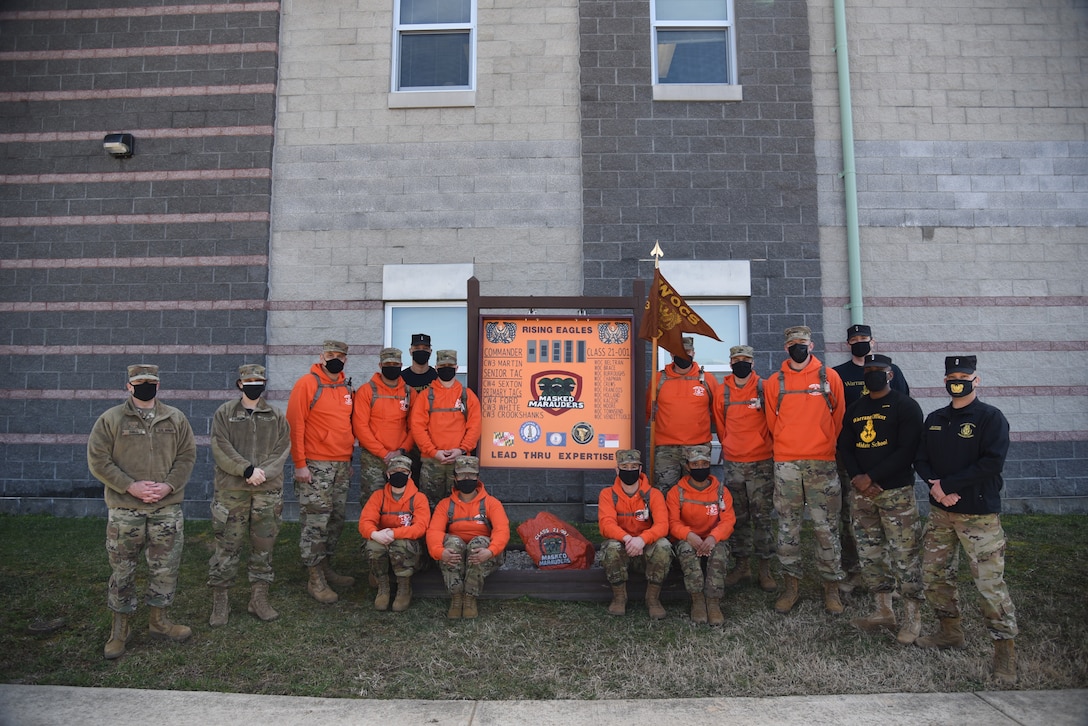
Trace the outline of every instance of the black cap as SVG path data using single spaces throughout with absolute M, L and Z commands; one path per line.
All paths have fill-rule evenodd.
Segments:
M 976 370 L 977 356 L 949 356 L 945 358 L 945 376 L 954 373 L 974 373 Z
M 892 360 L 889 356 L 878 354 L 869 354 L 864 357 L 863 367 L 869 367 L 892 368 Z
M 426 346 L 431 346 L 431 337 L 427 334 L 420 333 L 411 335 L 411 346 L 423 345 Z
M 859 336 L 871 337 L 871 327 L 863 324 L 856 324 L 850 326 L 847 330 L 846 340 L 848 340 L 852 337 Z

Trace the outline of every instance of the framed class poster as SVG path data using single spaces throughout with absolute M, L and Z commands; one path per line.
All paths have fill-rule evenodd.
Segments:
M 505 468 L 612 469 L 616 449 L 633 448 L 633 330 L 632 317 L 482 316 L 480 391 L 482 431 L 479 447 L 480 465 Z

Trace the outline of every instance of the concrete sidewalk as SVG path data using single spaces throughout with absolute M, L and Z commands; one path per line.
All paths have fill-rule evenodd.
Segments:
M 633 723 L 756 725 L 768 724 L 918 726 L 925 724 L 951 724 L 955 726 L 1010 726 L 1021 723 L 1042 726 L 1088 726 L 1088 689 L 1055 691 L 1007 691 L 949 694 L 896 694 L 647 700 L 581 701 L 435 701 L 334 699 L 197 692 L 0 684 L 0 723 L 4 726 L 74 725 L 145 726 L 248 724 L 295 726 L 304 723 L 318 723 L 324 726 L 412 726 L 419 724 L 442 726 L 569 726 L 576 723 L 597 726 L 628 726 Z

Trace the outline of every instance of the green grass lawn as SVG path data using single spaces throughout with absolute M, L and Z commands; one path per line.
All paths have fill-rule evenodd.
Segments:
M 418 598 L 406 613 L 374 612 L 356 532 L 349 526 L 335 566 L 361 580 L 333 606 L 320 606 L 305 593 L 305 574 L 298 562 L 298 524 L 286 524 L 277 543 L 272 603 L 282 617 L 263 624 L 245 612 L 249 587 L 244 583 L 232 591 L 230 624 L 220 629 L 207 627 L 211 596 L 205 582 L 212 539 L 209 521 L 188 521 L 181 579 L 171 618 L 192 627 L 195 635 L 184 645 L 150 640 L 146 632 L 147 608 L 141 605 L 135 619 L 136 633 L 122 659 L 110 662 L 101 657 L 110 622 L 105 593 L 109 573 L 104 546 L 105 520 L 0 515 L 0 681 L 9 683 L 123 687 L 340 697 L 450 699 L 602 699 L 987 690 L 999 688 L 989 677 L 992 650 L 965 563 L 961 570 L 961 592 L 968 649 L 954 652 L 932 652 L 896 646 L 893 635 L 865 635 L 850 627 L 849 619 L 870 611 L 869 596 L 845 596 L 846 616 L 825 614 L 813 574 L 804 581 L 802 605 L 786 617 L 771 610 L 774 596 L 749 585 L 729 590 L 723 602 L 728 624 L 716 629 L 690 624 L 685 602 L 666 602 L 667 620 L 650 622 L 641 603 L 633 603 L 625 619 L 608 617 L 602 604 L 537 600 L 483 600 L 478 621 L 446 621 L 444 600 Z M 1019 619 L 1020 689 L 1088 688 L 1088 516 L 1004 516 L 1009 542 L 1005 571 Z M 62 617 L 67 625 L 49 634 L 31 633 L 30 624 Z M 934 627 L 932 612 L 924 611 L 923 633 Z

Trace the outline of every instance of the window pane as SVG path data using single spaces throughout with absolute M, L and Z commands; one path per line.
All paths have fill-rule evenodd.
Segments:
M 458 351 L 459 368 L 464 369 L 468 362 L 467 339 L 467 308 L 464 304 L 445 306 L 415 306 L 389 305 L 389 344 L 404 351 L 405 365 L 410 364 L 408 353 L 412 334 L 425 333 L 431 336 L 432 350 L 451 349 Z M 432 353 L 431 366 L 436 362 Z
M 696 361 L 708 371 L 729 371 L 729 349 L 733 346 L 745 343 L 746 331 L 742 329 L 743 305 L 736 303 L 717 304 L 693 302 L 689 300 L 692 309 L 711 326 L 721 340 L 720 342 L 706 336 L 686 333 L 694 338 Z M 671 354 L 659 348 L 659 368 L 671 361 Z
M 726 30 L 657 30 L 658 83 L 728 83 L 728 43 Z
M 400 24 L 405 25 L 413 24 L 450 23 L 469 23 L 471 19 L 471 0 L 401 0 L 401 7 Z
M 469 87 L 470 34 L 466 32 L 450 32 L 446 33 L 404 34 L 401 38 L 401 58 L 399 88 L 440 87 Z
M 728 20 L 727 6 L 725 0 L 659 0 L 655 3 L 656 13 L 656 20 L 662 21 L 677 20 L 717 20 L 724 21 Z

